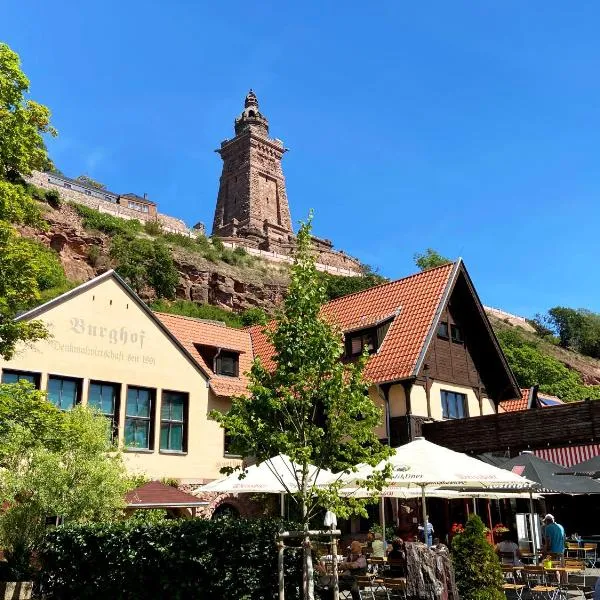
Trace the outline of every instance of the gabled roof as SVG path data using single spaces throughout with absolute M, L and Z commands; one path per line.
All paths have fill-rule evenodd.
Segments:
M 463 290 L 468 290 L 468 299 L 473 305 L 474 313 L 481 319 L 480 330 L 488 337 L 492 355 L 500 361 L 510 393 L 517 394 L 518 385 L 508 365 L 462 261 L 454 262 L 339 298 L 324 305 L 322 311 L 324 317 L 341 328 L 346 333 L 373 326 L 391 319 L 391 323 L 383 341 L 377 352 L 370 357 L 365 370 L 365 378 L 373 383 L 381 384 L 416 377 L 420 372 L 429 346 L 436 333 L 440 318 L 459 278 Z M 256 326 L 249 329 L 255 355 L 260 356 L 267 368 L 273 367 L 271 347 L 264 333 L 264 327 Z
M 127 508 L 182 508 L 202 506 L 208 503 L 205 501 L 201 501 L 196 497 L 171 486 L 162 483 L 158 481 L 151 481 L 127 493 L 125 497 Z
M 250 334 L 247 330 L 234 329 L 217 323 L 212 323 L 188 317 L 164 313 L 156 312 L 156 316 L 163 324 L 177 339 L 198 364 L 209 373 L 211 387 L 216 395 L 226 397 L 234 395 L 244 394 L 247 390 L 248 380 L 246 374 L 252 366 L 253 356 Z M 198 346 L 209 346 L 239 352 L 239 377 L 232 377 L 215 374 L 212 370 L 212 365 L 208 365 L 198 350 Z
M 365 327 L 394 314 L 393 319 L 383 343 L 378 352 L 371 357 L 365 371 L 366 378 L 375 383 L 380 383 L 408 378 L 416 374 L 418 370 L 417 365 L 426 341 L 461 262 L 459 261 L 422 272 L 393 282 L 387 283 L 331 301 L 322 308 L 324 317 L 334 322 L 344 331 L 355 330 L 360 323 L 365 323 Z
M 173 333 L 163 323 L 155 314 L 114 270 L 111 269 L 100 275 L 37 307 L 18 316 L 15 320 L 17 321 L 34 319 L 51 309 L 77 296 L 94 288 L 109 279 L 113 279 L 140 309 L 144 312 L 178 349 L 195 368 L 200 371 L 205 378 L 210 379 L 210 375 L 211 371 L 193 357 L 189 351 Z

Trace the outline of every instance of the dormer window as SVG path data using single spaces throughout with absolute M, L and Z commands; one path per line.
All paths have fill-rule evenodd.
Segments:
M 239 377 L 239 354 L 229 351 L 221 351 L 215 358 L 214 362 L 215 364 L 214 370 L 216 374 L 232 377 Z
M 348 339 L 347 346 L 350 351 L 349 354 L 352 356 L 356 356 L 361 354 L 366 347 L 367 352 L 372 353 L 376 350 L 375 330 L 370 329 L 368 330 L 359 331 L 348 335 Z

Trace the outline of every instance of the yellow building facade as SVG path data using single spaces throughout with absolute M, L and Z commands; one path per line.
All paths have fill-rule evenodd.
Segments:
M 40 389 L 47 391 L 49 400 L 66 411 L 77 403 L 97 407 L 113 424 L 114 435 L 123 448 L 127 467 L 133 473 L 142 473 L 153 479 L 176 478 L 183 484 L 201 483 L 220 477 L 219 468 L 238 463 L 226 455 L 223 429 L 207 415 L 212 410 L 228 410 L 229 401 L 215 395 L 210 388 L 210 375 L 190 355 L 182 345 L 115 273 L 109 272 L 20 317 L 44 321 L 51 333 L 50 339 L 18 348 L 11 361 L 0 361 L 2 381 L 7 383 L 26 378 Z

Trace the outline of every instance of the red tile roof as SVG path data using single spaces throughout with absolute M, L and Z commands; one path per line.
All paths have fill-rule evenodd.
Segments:
M 524 410 L 528 408 L 530 389 L 528 388 L 526 389 L 521 389 L 521 398 L 504 401 L 499 403 L 499 408 L 506 412 L 512 412 Z
M 393 321 L 378 352 L 369 359 L 365 373 L 366 378 L 375 383 L 405 379 L 414 374 L 428 334 L 434 325 L 435 318 L 456 265 L 452 263 L 336 299 L 323 306 L 322 315 L 346 332 L 373 325 L 391 317 Z M 263 332 L 264 327 L 255 326 L 249 329 L 255 354 L 261 357 L 267 366 L 272 366 L 272 350 Z
M 529 400 L 531 389 L 527 388 L 528 389 L 521 389 L 521 398 L 499 402 L 499 408 L 505 412 L 512 412 L 526 410 L 529 405 Z M 551 395 L 538 391 L 537 398 L 541 400 L 547 399 L 552 400 L 560 404 L 564 403 L 556 396 Z M 541 403 L 542 408 L 547 408 L 550 406 L 545 404 Z
M 204 505 L 206 502 L 201 501 L 196 497 L 171 486 L 162 483 L 158 481 L 151 481 L 127 493 L 125 497 L 125 500 L 128 507 L 190 507 Z
M 210 375 L 210 385 L 216 395 L 226 397 L 243 394 L 247 391 L 248 380 L 245 374 L 250 370 L 253 360 L 253 351 L 249 332 L 245 330 L 235 329 L 216 323 L 212 323 L 188 317 L 164 313 L 156 312 L 156 316 L 163 324 L 177 339 L 204 371 Z M 208 365 L 199 352 L 196 345 L 204 345 L 222 348 L 239 352 L 239 377 L 232 377 L 215 374 L 212 369 L 212 365 Z

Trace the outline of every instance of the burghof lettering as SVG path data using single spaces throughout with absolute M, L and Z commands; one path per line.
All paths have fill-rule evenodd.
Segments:
M 143 348 L 146 332 L 143 330 L 134 330 L 123 326 L 119 328 L 111 328 L 87 321 L 84 319 L 75 317 L 70 319 L 70 330 L 79 335 L 85 335 L 97 338 L 106 338 L 112 344 L 120 344 L 124 345 L 129 344 L 135 345 Z

